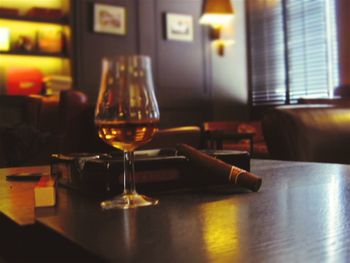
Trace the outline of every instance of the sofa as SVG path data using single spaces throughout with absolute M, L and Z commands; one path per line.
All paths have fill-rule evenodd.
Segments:
M 37 127 L 39 122 L 38 118 L 40 114 L 41 106 L 41 101 L 38 97 L 22 96 L 14 96 L 0 95 L 0 167 L 9 166 L 9 157 L 13 152 L 14 146 L 10 148 L 12 142 L 10 142 L 10 138 L 7 136 L 10 131 L 9 130 L 20 125 L 28 127 Z M 28 130 L 25 129 L 22 135 L 24 136 L 28 135 Z M 21 141 L 13 142 L 13 143 L 18 145 Z
M 270 155 L 272 159 L 318 162 L 324 162 L 350 164 L 350 108 L 343 105 L 310 104 L 302 105 L 279 106 L 266 112 L 262 121 L 262 126 L 264 135 Z
M 77 121 L 84 113 L 88 105 L 87 97 L 84 93 L 77 91 L 69 90 L 61 93 L 59 97 L 49 97 L 37 95 L 29 96 L 22 96 L 0 95 L 0 167 L 17 166 L 25 166 L 47 164 L 51 153 L 62 152 L 73 150 L 72 146 L 78 149 L 80 141 L 78 137 L 74 134 L 79 123 Z

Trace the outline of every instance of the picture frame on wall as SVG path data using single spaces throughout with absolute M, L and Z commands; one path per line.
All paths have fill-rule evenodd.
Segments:
M 193 30 L 194 32 L 193 23 L 193 17 L 190 15 L 180 14 L 170 13 L 166 13 L 165 17 L 166 31 L 166 39 L 168 40 L 181 41 L 188 42 L 192 42 L 193 40 L 194 35 Z
M 101 4 L 95 3 L 93 11 L 93 32 L 112 34 L 121 35 L 126 35 L 126 10 L 124 7 L 111 5 Z

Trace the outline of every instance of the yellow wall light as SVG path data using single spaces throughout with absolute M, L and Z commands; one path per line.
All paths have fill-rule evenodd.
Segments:
M 204 0 L 202 16 L 200 18 L 199 23 L 202 25 L 208 25 L 211 27 L 210 36 L 211 40 L 219 41 L 220 44 L 218 50 L 218 55 L 223 55 L 224 50 L 223 45 L 224 40 L 221 39 L 221 31 L 223 27 L 233 19 L 234 14 L 234 10 L 231 4 L 231 0 Z
M 9 28 L 4 27 L 0 27 L 0 51 L 9 51 L 10 49 L 10 32 Z
M 39 69 L 43 72 L 45 76 L 48 75 L 65 75 L 69 76 L 71 74 L 70 63 L 69 59 L 65 59 L 53 57 L 39 56 L 41 57 L 35 56 L 29 56 L 13 55 L 1 54 L 0 64 L 0 68 L 5 69 L 5 70 L 10 67 L 35 67 Z
M 234 13 L 234 10 L 231 4 L 231 0 L 204 0 L 202 16 L 200 18 L 199 23 L 203 25 L 209 25 L 213 27 L 219 27 L 224 25 L 230 21 L 233 17 Z

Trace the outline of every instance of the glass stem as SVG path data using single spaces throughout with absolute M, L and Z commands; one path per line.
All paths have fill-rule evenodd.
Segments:
M 124 151 L 124 189 L 123 193 L 126 194 L 135 194 L 136 192 L 135 184 L 134 171 L 134 153 L 131 151 Z

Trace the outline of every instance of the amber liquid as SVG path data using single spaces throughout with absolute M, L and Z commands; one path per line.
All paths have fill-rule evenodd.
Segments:
M 116 148 L 120 149 L 124 151 L 132 151 L 141 145 L 146 143 L 151 140 L 154 135 L 158 130 L 157 125 L 159 121 L 127 121 L 129 122 L 121 121 L 96 121 L 96 125 L 98 128 L 98 134 L 100 138 L 110 145 Z

